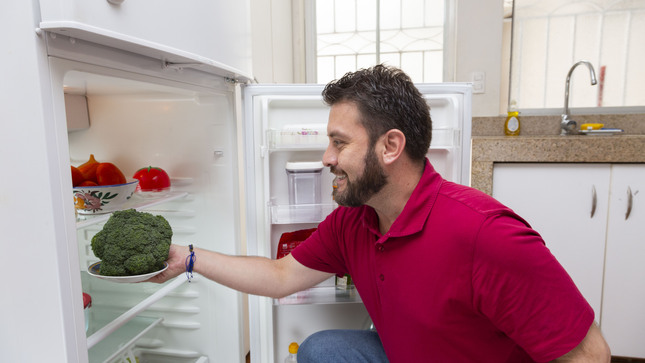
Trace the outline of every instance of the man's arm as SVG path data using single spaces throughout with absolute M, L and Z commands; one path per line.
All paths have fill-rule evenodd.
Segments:
M 195 261 L 193 271 L 216 282 L 242 292 L 275 298 L 280 298 L 316 285 L 334 274 L 311 269 L 301 264 L 290 255 L 277 260 L 262 257 L 250 256 L 231 256 L 203 249 L 195 248 Z M 186 272 L 185 261 L 190 249 L 186 246 L 171 245 L 168 260 L 168 270 L 146 281 L 161 283 Z
M 585 337 L 573 350 L 559 358 L 554 360 L 553 362 L 560 363 L 572 362 L 601 363 L 609 363 L 611 360 L 611 356 L 610 349 L 603 337 L 600 330 L 594 321 Z

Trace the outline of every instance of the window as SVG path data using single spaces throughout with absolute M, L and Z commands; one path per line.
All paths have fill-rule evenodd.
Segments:
M 316 0 L 315 5 L 315 56 L 309 56 L 308 65 L 315 68 L 315 83 L 326 83 L 341 76 L 347 72 L 382 63 L 402 68 L 416 82 L 442 82 L 444 77 L 445 0 Z
M 590 73 L 585 66 L 576 68 L 571 77 L 569 107 L 626 107 L 645 106 L 645 70 L 642 66 L 642 60 L 645 56 L 645 0 L 514 0 L 510 101 L 516 102 L 520 109 L 562 108 L 564 104 L 565 80 L 570 67 L 580 60 L 589 60 L 593 65 L 599 84 L 595 86 L 590 85 Z

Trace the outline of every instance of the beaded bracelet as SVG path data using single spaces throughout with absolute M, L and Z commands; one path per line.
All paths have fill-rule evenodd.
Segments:
M 196 259 L 192 244 L 190 244 L 189 247 L 189 252 L 190 252 L 185 261 L 186 273 L 187 277 L 189 283 L 193 277 L 193 271 L 194 263 Z

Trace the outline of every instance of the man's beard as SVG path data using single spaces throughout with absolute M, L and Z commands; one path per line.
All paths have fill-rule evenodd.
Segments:
M 346 177 L 345 191 L 339 193 L 338 189 L 334 189 L 333 193 L 334 201 L 342 206 L 351 207 L 357 207 L 365 204 L 370 198 L 381 190 L 387 184 L 387 177 L 379 163 L 373 147 L 365 156 L 364 161 L 365 165 L 363 175 L 353 183 Z M 330 169 L 333 174 L 337 169 L 333 165 Z

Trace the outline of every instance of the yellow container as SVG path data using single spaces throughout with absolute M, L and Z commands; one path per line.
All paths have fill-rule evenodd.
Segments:
M 598 130 L 603 128 L 604 126 L 604 124 L 600 123 L 585 123 L 580 125 L 580 130 Z
M 511 109 L 508 113 L 505 123 L 504 127 L 504 131 L 505 135 L 510 136 L 518 136 L 520 133 L 520 123 L 519 112 L 515 110 Z

